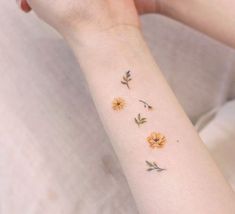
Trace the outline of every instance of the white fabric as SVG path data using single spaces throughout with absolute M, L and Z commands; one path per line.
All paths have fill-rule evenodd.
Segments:
M 232 187 L 235 192 L 235 100 L 229 102 L 220 109 L 218 111 L 214 118 L 200 131 L 200 136 L 214 158 L 217 164 Z
M 32 13 L 27 15 L 19 11 L 14 1 L 1 0 L 0 15 L 0 118 L 0 214 L 7 214 L 127 214 L 136 214 L 137 210 L 112 148 L 99 120 L 82 75 L 72 54 L 62 39 L 51 29 L 36 18 Z M 176 94 L 190 118 L 194 121 L 205 112 L 224 103 L 229 97 L 233 97 L 235 89 L 231 83 L 235 73 L 234 61 L 235 57 L 234 51 L 180 24 L 158 16 L 146 16 L 143 20 L 143 27 L 146 38 L 159 64 Z

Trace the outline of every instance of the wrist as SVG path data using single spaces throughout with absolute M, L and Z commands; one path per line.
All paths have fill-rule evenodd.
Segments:
M 97 33 L 89 34 L 89 36 L 86 34 L 85 38 L 81 36 L 75 37 L 71 37 L 67 40 L 75 54 L 79 62 L 82 69 L 85 73 L 89 73 L 97 70 L 97 66 L 101 66 L 106 68 L 106 70 L 114 70 L 119 67 L 125 66 L 127 59 L 131 59 L 135 56 L 141 57 L 148 49 L 146 45 L 145 41 L 139 28 L 131 26 L 115 26 L 104 31 Z
M 96 47 L 101 45 L 102 46 L 110 42 L 119 42 L 131 39 L 134 35 L 138 35 L 141 34 L 139 26 L 132 25 L 128 24 L 122 24 L 118 25 L 114 25 L 106 28 L 100 29 L 94 29 L 93 27 L 89 28 L 88 26 L 85 30 L 76 30 L 76 29 L 69 32 L 64 33 L 63 35 L 66 41 L 70 44 L 73 49 L 75 47 L 73 46 L 84 48 L 91 48 L 94 46 Z
M 144 41 L 142 34 L 139 28 L 131 25 L 120 25 L 118 26 L 111 27 L 102 31 L 90 31 L 76 33 L 72 34 L 68 37 L 66 39 L 72 49 L 78 57 L 80 57 L 86 54 L 92 55 L 95 57 L 117 50 L 120 52 L 126 51 L 124 50 L 128 48 L 137 48 L 138 44 Z

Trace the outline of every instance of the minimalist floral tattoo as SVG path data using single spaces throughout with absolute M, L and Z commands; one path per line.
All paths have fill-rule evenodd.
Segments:
M 154 162 L 145 161 L 147 165 L 148 166 L 147 171 L 151 171 L 156 170 L 158 172 L 160 172 L 166 170 L 166 169 L 161 168 Z
M 147 141 L 150 147 L 154 149 L 157 148 L 162 148 L 166 143 L 166 139 L 164 135 L 160 133 L 153 132 L 147 137 Z
M 156 132 L 151 132 L 150 135 L 146 137 L 146 143 L 149 145 L 150 149 L 160 149 L 164 147 L 167 142 L 166 138 L 162 133 Z M 126 106 L 127 105 L 125 100 L 121 97 L 117 97 L 113 99 L 112 104 L 112 109 L 115 111 L 122 111 Z M 130 89 L 130 83 L 132 80 L 132 74 L 130 70 L 127 70 L 122 77 L 120 83 L 129 89 Z M 150 171 L 154 171 L 161 172 L 167 169 L 161 168 L 156 162 L 152 161 L 148 161 L 146 160 L 145 162 L 147 166 L 146 170 L 150 172 Z M 140 113 L 134 118 L 134 123 L 139 127 L 148 122 L 149 124 L 149 119 L 148 119 Z M 137 99 L 136 102 L 141 104 L 145 109 L 149 111 L 153 110 L 153 106 L 144 100 L 140 99 Z M 179 142 L 179 140 L 176 141 Z
M 147 121 L 147 119 L 143 117 L 141 117 L 140 112 L 137 117 L 137 118 L 134 119 L 135 123 L 139 126 L 142 124 L 146 123 Z
M 149 109 L 147 110 L 152 110 L 154 108 L 146 102 L 142 100 L 139 100 L 139 102 L 143 103 L 145 108 Z
M 122 79 L 121 83 L 127 86 L 128 89 L 130 89 L 129 83 L 132 79 L 131 78 L 130 70 L 126 72 Z
M 116 111 L 120 111 L 121 110 L 125 107 L 126 103 L 124 99 L 119 97 L 117 98 L 115 98 L 112 103 L 112 109 Z

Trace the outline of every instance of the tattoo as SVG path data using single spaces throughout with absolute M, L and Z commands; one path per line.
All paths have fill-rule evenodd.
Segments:
M 146 102 L 142 100 L 139 100 L 139 102 L 143 103 L 145 108 L 149 109 L 147 110 L 152 110 L 154 108 Z
M 166 139 L 164 135 L 160 133 L 152 132 L 147 138 L 147 142 L 148 142 L 150 147 L 153 149 L 158 148 L 162 148 L 166 143 Z
M 147 121 L 147 119 L 143 117 L 141 117 L 140 112 L 137 117 L 137 118 L 134 119 L 135 123 L 139 126 L 142 124 L 146 123 Z
M 159 149 L 164 147 L 167 141 L 166 142 L 166 138 L 163 134 L 156 132 L 152 132 L 146 139 L 147 142 L 151 149 Z M 115 111 L 119 111 L 123 110 L 126 106 L 126 102 L 123 98 L 119 97 L 117 97 L 113 99 L 112 104 L 112 109 Z M 160 168 L 157 163 L 153 161 L 154 162 L 148 161 L 146 160 L 145 162 L 147 166 L 147 171 L 154 171 L 161 172 L 167 169 L 161 168 Z M 128 71 L 126 71 L 122 77 L 121 82 L 121 84 L 126 85 L 127 88 L 130 89 L 130 81 L 132 81 L 132 77 L 131 72 L 129 69 Z M 148 122 L 147 118 L 142 116 L 140 112 L 134 119 L 135 124 L 139 125 L 137 126 L 139 127 L 144 124 Z M 146 101 L 140 99 L 138 100 L 148 111 L 153 110 L 153 106 L 146 102 Z M 179 142 L 178 138 L 176 142 Z
M 121 110 L 125 107 L 126 103 L 124 99 L 119 97 L 120 98 L 115 98 L 112 102 L 112 109 L 116 111 L 117 111 Z
M 129 83 L 132 79 L 131 78 L 130 70 L 128 71 L 127 71 L 123 77 L 123 80 L 120 82 L 125 85 L 126 85 L 129 90 L 130 88 Z
M 152 162 L 146 161 L 145 161 L 147 165 L 148 166 L 147 171 L 150 171 L 155 170 L 159 172 L 166 170 L 166 169 L 161 168 L 154 162 L 150 163 Z

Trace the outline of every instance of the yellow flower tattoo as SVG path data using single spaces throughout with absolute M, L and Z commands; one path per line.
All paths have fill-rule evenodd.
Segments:
M 166 139 L 164 135 L 160 133 L 153 132 L 150 134 L 151 135 L 147 137 L 147 142 L 148 142 L 150 147 L 154 149 L 155 148 L 161 148 L 165 145 L 166 141 Z
M 124 99 L 119 97 L 120 98 L 115 98 L 112 103 L 112 109 L 116 111 L 120 111 L 121 110 L 125 107 L 126 103 Z

